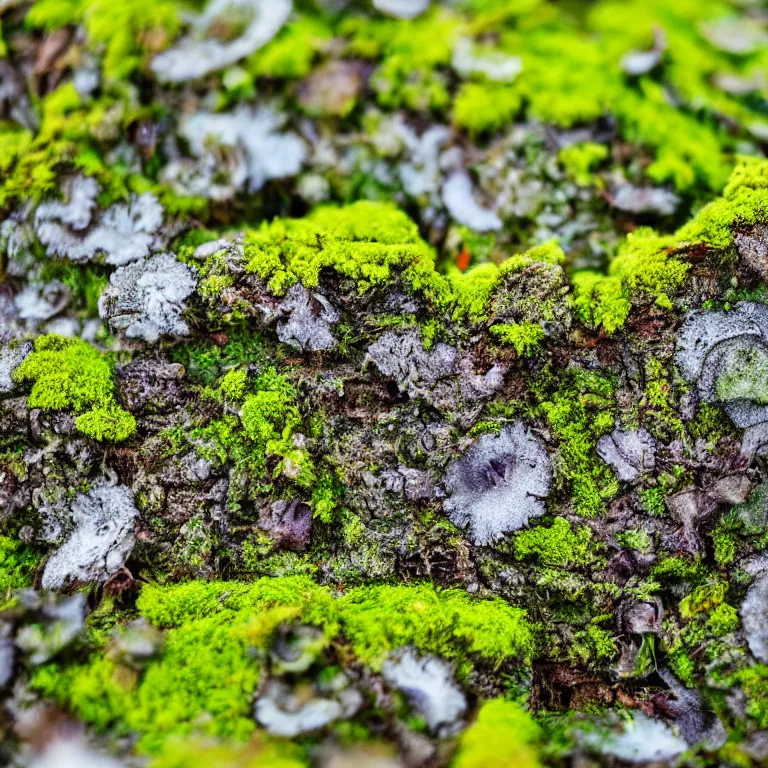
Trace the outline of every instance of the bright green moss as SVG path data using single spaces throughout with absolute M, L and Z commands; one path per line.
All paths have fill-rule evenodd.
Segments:
M 768 728 L 768 665 L 756 664 L 740 670 L 732 676 L 731 682 L 740 685 L 747 699 L 746 711 L 748 716 L 756 721 L 758 728 Z
M 412 21 L 380 21 L 368 22 L 365 29 L 357 29 L 369 41 L 370 51 L 377 49 L 383 60 L 372 75 L 371 82 L 381 105 L 391 108 L 405 107 L 422 111 L 446 109 L 451 99 L 446 75 L 441 69 L 447 67 L 451 60 L 454 44 L 460 28 L 460 20 L 449 12 L 437 9 Z M 359 42 L 353 41 L 352 46 L 359 46 Z
M 471 137 L 476 137 L 485 133 L 494 133 L 513 122 L 521 107 L 522 99 L 518 90 L 513 87 L 501 84 L 476 83 L 470 82 L 462 85 L 455 98 L 453 105 L 453 122 L 459 127 L 467 130 Z
M 219 744 L 202 741 L 189 743 L 185 741 L 170 742 L 160 755 L 154 758 L 149 764 L 149 768 L 221 768 L 305 768 L 308 764 L 301 749 L 287 741 L 274 739 L 258 732 L 246 745 Z
M 652 567 L 651 576 L 659 581 L 669 583 L 689 582 L 697 584 L 707 578 L 709 574 L 705 565 L 698 559 L 693 560 L 682 557 L 673 556 L 661 559 Z
M 707 626 L 714 636 L 719 637 L 734 631 L 738 628 L 740 622 L 737 610 L 732 606 L 727 603 L 722 603 L 712 610 L 706 622 Z
M 69 410 L 75 412 L 77 429 L 82 433 L 99 441 L 119 442 L 126 439 L 135 433 L 136 425 L 134 417 L 118 405 L 115 398 L 111 363 L 95 349 L 81 339 L 68 339 L 54 335 L 47 335 L 36 338 L 34 350 L 13 373 L 14 380 L 20 383 L 32 382 L 32 388 L 27 400 L 28 407 L 49 410 Z
M 250 584 L 199 581 L 171 587 L 146 585 L 136 603 L 140 613 L 155 625 L 168 629 L 162 654 L 140 677 L 99 653 L 86 665 L 61 668 L 51 664 L 38 670 L 32 684 L 37 689 L 69 706 L 78 716 L 101 729 L 114 726 L 118 733 L 139 732 L 139 752 L 153 754 L 161 753 L 168 741 L 200 735 L 242 742 L 252 735 L 256 727 L 251 714 L 252 697 L 260 676 L 261 665 L 253 650 L 263 649 L 280 623 L 300 620 L 323 628 L 328 639 L 339 631 L 334 602 L 329 592 L 305 578 L 262 579 Z
M 537 349 L 545 337 L 545 332 L 538 323 L 528 322 L 523 323 L 501 324 L 494 325 L 490 329 L 491 334 L 498 339 L 501 343 L 513 346 L 520 357 L 530 357 Z
M 235 403 L 243 402 L 248 386 L 247 373 L 245 369 L 237 368 L 227 372 L 220 382 L 218 388 L 221 395 L 229 401 Z
M 533 646 L 533 635 L 524 611 L 499 599 L 475 601 L 464 592 L 457 590 L 437 591 L 430 583 L 406 586 L 366 586 L 351 590 L 340 600 L 345 633 L 359 659 L 377 669 L 392 649 L 407 645 L 454 660 L 463 661 L 473 657 L 491 664 L 499 664 L 508 660 L 526 660 L 530 658 Z
M 539 768 L 540 764 L 537 753 L 536 744 L 541 736 L 539 727 L 532 717 L 517 703 L 499 698 L 483 703 L 478 713 L 476 721 L 461 735 L 458 752 L 452 764 L 453 768 L 489 768 L 489 766 L 515 766 L 515 768 Z
M 455 319 L 467 318 L 474 322 L 480 322 L 486 318 L 491 297 L 499 282 L 500 276 L 499 268 L 494 263 L 485 263 L 472 268 L 462 273 L 458 269 L 454 269 L 449 272 L 449 277 L 456 301 L 456 308 L 454 314 Z
M 169 44 L 181 28 L 180 4 L 171 0 L 40 0 L 31 7 L 25 22 L 32 28 L 42 28 L 48 31 L 72 24 L 83 24 L 87 31 L 89 43 L 95 48 L 104 48 L 103 70 L 108 80 L 117 82 L 130 75 L 142 66 L 147 55 Z
M 613 429 L 614 422 L 613 407 L 613 382 L 594 373 L 573 368 L 560 374 L 560 387 L 552 394 L 543 396 L 538 408 L 552 429 L 559 442 L 556 466 L 560 485 L 570 490 L 574 512 L 587 516 L 594 516 L 604 509 L 606 501 L 618 493 L 618 484 L 609 467 L 600 460 L 594 452 L 598 438 Z
M 539 526 L 517 533 L 512 541 L 516 559 L 530 559 L 541 564 L 550 566 L 575 567 L 589 565 L 596 561 L 595 546 L 591 531 L 588 527 L 583 526 L 574 531 L 569 520 L 557 517 L 550 528 Z
M 248 232 L 245 239 L 246 269 L 269 281 L 270 290 L 281 296 L 291 284 L 300 282 L 307 287 L 317 286 L 322 269 L 332 269 L 338 274 L 356 281 L 360 293 L 390 285 L 395 271 L 400 273 L 407 287 L 422 294 L 435 304 L 446 306 L 451 299 L 447 280 L 436 273 L 433 250 L 419 238 L 418 229 L 408 216 L 389 203 L 359 202 L 342 208 L 320 207 L 302 220 L 277 219 L 258 230 Z
M 640 528 L 632 529 L 616 535 L 617 541 L 623 546 L 629 549 L 645 552 L 650 549 L 651 541 L 650 536 Z
M 768 161 L 754 158 L 743 158 L 735 170 L 722 196 L 700 210 L 692 220 L 671 236 L 661 236 L 646 228 L 641 228 L 630 234 L 604 276 L 591 272 L 579 272 L 574 275 L 575 305 L 583 322 L 594 328 L 601 326 L 610 334 L 623 327 L 633 304 L 653 304 L 666 310 L 673 307 L 672 299 L 685 283 L 691 265 L 674 256 L 676 252 L 691 244 L 704 244 L 710 250 L 713 261 L 722 263 L 732 257 L 735 228 L 751 225 L 768 217 L 768 185 L 764 182 L 768 174 Z
M 567 656 L 571 663 L 598 669 L 615 659 L 617 655 L 617 649 L 616 642 L 611 631 L 603 629 L 591 623 L 585 629 L 574 632 L 572 640 L 567 649 Z
M 301 419 L 295 404 L 296 392 L 286 379 L 272 370 L 258 377 L 255 388 L 256 393 L 245 398 L 241 413 L 243 428 L 248 437 L 258 445 L 265 446 L 268 442 L 278 440 L 285 429 L 293 429 Z
M 431 585 L 361 587 L 338 598 L 306 577 L 263 578 L 252 583 L 195 581 L 175 586 L 144 585 L 137 602 L 137 611 L 154 625 L 167 630 L 162 653 L 140 673 L 123 666 L 108 654 L 96 653 L 87 663 L 68 666 L 49 664 L 37 669 L 31 681 L 33 688 L 54 699 L 100 730 L 112 729 L 116 734 L 138 733 L 140 754 L 171 756 L 179 739 L 210 737 L 241 743 L 252 737 L 256 727 L 251 714 L 252 698 L 262 672 L 264 652 L 278 626 L 295 622 L 313 625 L 323 630 L 317 653 L 335 636 L 347 640 L 359 660 L 377 669 L 391 650 L 407 645 L 465 663 L 465 672 L 471 660 L 493 664 L 529 658 L 534 640 L 523 611 L 500 600 L 477 600 L 458 590 L 439 592 Z
M 34 573 L 39 563 L 40 557 L 36 553 L 23 543 L 4 536 L 0 536 L 0 593 L 7 600 L 11 591 L 31 586 Z
M 593 172 L 610 154 L 609 148 L 605 145 L 592 142 L 584 142 L 566 147 L 559 152 L 558 157 L 567 175 L 579 186 L 586 187 L 596 183 Z
M 629 235 L 610 265 L 607 276 L 598 276 L 590 272 L 577 273 L 574 277 L 575 292 L 575 306 L 582 320 L 590 327 L 603 327 L 607 333 L 613 333 L 624 326 L 633 302 L 654 304 L 662 309 L 672 309 L 671 299 L 681 288 L 688 274 L 689 265 L 669 255 L 673 247 L 674 239 L 670 237 L 663 237 L 646 228 L 640 228 Z
M 705 584 L 694 589 L 692 593 L 684 598 L 680 603 L 680 613 L 683 618 L 691 618 L 697 614 L 710 611 L 714 608 L 722 603 L 728 588 L 727 582 L 716 582 L 709 584 Z
M 313 63 L 319 52 L 327 46 L 332 37 L 332 32 L 321 18 L 307 16 L 301 16 L 290 21 L 270 43 L 251 57 L 245 66 L 255 76 L 277 78 L 296 79 L 305 77 L 311 72 Z

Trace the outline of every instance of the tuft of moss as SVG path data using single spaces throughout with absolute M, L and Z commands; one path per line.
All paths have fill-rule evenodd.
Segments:
M 513 547 L 516 558 L 521 560 L 530 559 L 544 565 L 565 567 L 584 566 L 594 563 L 597 558 L 591 530 L 587 527 L 583 526 L 574 531 L 570 522 L 563 518 L 556 518 L 550 528 L 539 526 L 517 533 L 513 541 Z
M 328 269 L 355 281 L 361 294 L 390 284 L 395 271 L 399 272 L 408 288 L 422 294 L 436 305 L 445 307 L 451 301 L 448 281 L 436 272 L 433 250 L 420 238 L 417 226 L 408 216 L 393 205 L 363 201 L 341 208 L 321 207 L 303 219 L 278 219 L 246 234 L 245 241 L 246 269 L 267 281 L 272 292 L 280 296 L 294 283 L 299 282 L 308 287 L 317 286 L 322 269 Z
M 499 599 L 476 600 L 459 590 L 438 591 L 430 583 L 405 586 L 364 586 L 353 589 L 341 600 L 345 633 L 359 658 L 374 668 L 378 669 L 391 649 L 407 645 L 454 660 L 466 663 L 473 657 L 497 665 L 508 660 L 529 660 L 533 650 L 533 635 L 524 610 L 510 605 Z
M 573 180 L 578 186 L 587 187 L 597 183 L 593 171 L 609 156 L 610 152 L 607 146 L 593 142 L 582 142 L 563 148 L 558 154 L 558 158 L 569 178 Z
M 518 89 L 503 84 L 471 83 L 462 84 L 455 98 L 453 108 L 453 121 L 458 127 L 466 129 L 472 138 L 487 133 L 494 133 L 512 122 L 522 106 L 522 98 Z
M 40 556 L 27 546 L 21 542 L 5 536 L 0 536 L 0 593 L 4 595 L 7 601 L 12 590 L 31 587 L 34 574 L 40 560 Z
M 452 764 L 452 768 L 484 768 L 495 765 L 514 766 L 518 768 L 541 768 L 536 745 L 541 737 L 540 728 L 529 713 L 524 710 L 518 703 L 502 699 L 493 699 L 482 704 L 475 721 L 461 736 L 458 751 Z
M 35 340 L 34 349 L 13 373 L 14 381 L 33 384 L 27 400 L 28 407 L 49 410 L 69 410 L 74 412 L 76 426 L 81 433 L 100 441 L 119 442 L 132 436 L 136 430 L 136 423 L 133 416 L 119 406 L 115 398 L 112 366 L 108 359 L 83 340 L 65 338 L 51 334 L 39 337 Z
M 614 425 L 613 382 L 596 373 L 572 367 L 560 375 L 558 389 L 549 395 L 543 394 L 537 409 L 546 419 L 559 441 L 559 453 L 556 465 L 560 484 L 570 491 L 574 512 L 589 517 L 596 516 L 604 509 L 606 501 L 618 493 L 618 483 L 609 467 L 596 456 L 595 449 L 599 437 L 611 431 Z
M 538 323 L 530 322 L 521 322 L 523 323 L 497 324 L 491 327 L 490 331 L 501 343 L 513 346 L 519 357 L 530 357 L 537 349 L 545 337 L 545 332 Z

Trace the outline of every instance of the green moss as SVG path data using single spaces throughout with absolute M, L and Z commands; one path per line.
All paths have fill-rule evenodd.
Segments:
M 461 736 L 458 751 L 452 764 L 453 768 L 486 768 L 493 765 L 506 765 L 518 768 L 540 768 L 536 745 L 542 736 L 539 727 L 532 717 L 517 703 L 499 698 L 483 703 L 474 722 Z
M 597 669 L 614 660 L 618 654 L 616 642 L 612 633 L 591 623 L 586 629 L 575 632 L 568 647 L 567 655 L 569 660 L 572 664 L 582 665 Z
M 768 173 L 768 161 L 745 157 L 736 168 L 722 196 L 700 210 L 692 220 L 671 236 L 661 236 L 646 228 L 641 228 L 630 234 L 609 267 L 608 274 L 603 276 L 593 272 L 577 272 L 573 278 L 575 289 L 575 305 L 583 322 L 593 328 L 602 327 L 607 333 L 613 333 L 624 326 L 632 306 L 653 304 L 663 309 L 672 309 L 672 300 L 684 284 L 691 266 L 674 255 L 691 244 L 703 244 L 710 252 L 710 259 L 715 263 L 727 262 L 732 256 L 735 228 L 752 225 L 768 216 L 768 186 L 764 183 Z M 727 381 L 722 386 L 730 386 L 733 382 Z
M 454 44 L 460 27 L 460 21 L 450 12 L 437 9 L 412 21 L 367 21 L 356 30 L 358 39 L 351 41 L 352 48 L 362 52 L 365 44 L 368 53 L 380 54 L 382 59 L 372 76 L 371 82 L 381 105 L 391 108 L 407 107 L 416 110 L 444 110 L 451 101 L 446 74 L 440 70 L 451 62 Z
M 390 650 L 407 645 L 442 656 L 450 660 L 466 661 L 474 657 L 494 665 L 510 660 L 525 660 L 530 658 L 533 646 L 533 635 L 524 611 L 497 599 L 477 601 L 460 590 L 437 591 L 430 583 L 406 586 L 366 586 L 351 590 L 341 601 L 345 633 L 359 658 L 376 669 L 380 667 Z
M 651 577 L 663 582 L 670 583 L 689 582 L 696 585 L 708 577 L 708 571 L 705 565 L 698 559 L 687 559 L 683 557 L 671 556 L 660 560 L 651 568 Z
M 295 402 L 296 392 L 287 380 L 272 369 L 258 377 L 255 387 L 257 391 L 245 398 L 241 413 L 243 428 L 247 436 L 259 446 L 265 446 L 271 441 L 278 441 L 285 429 L 293 430 L 301 419 Z
M 722 636 L 734 631 L 738 628 L 740 622 L 737 610 L 732 606 L 726 603 L 721 603 L 712 610 L 706 623 L 710 631 L 717 637 Z
M 618 484 L 609 467 L 596 456 L 595 449 L 598 438 L 613 429 L 614 422 L 613 407 L 613 382 L 594 373 L 571 367 L 559 376 L 559 388 L 547 399 L 542 399 L 537 410 L 544 416 L 558 439 L 558 456 L 556 464 L 560 485 L 570 490 L 574 512 L 587 516 L 594 516 L 604 509 L 606 501 L 618 493 Z
M 716 582 L 709 584 L 705 584 L 694 589 L 692 593 L 684 598 L 680 603 L 680 613 L 683 618 L 691 618 L 697 614 L 710 611 L 714 608 L 722 603 L 728 588 L 727 582 Z
M 248 379 L 246 370 L 239 368 L 229 370 L 219 383 L 218 389 L 222 396 L 231 402 L 236 403 L 242 402 L 246 394 L 248 386 Z
M 328 44 L 332 37 L 332 32 L 321 18 L 307 16 L 300 16 L 289 22 L 271 42 L 248 60 L 246 67 L 252 74 L 261 77 L 296 79 L 305 77 L 311 72 L 313 63 L 317 56 Z
M 740 670 L 732 676 L 731 683 L 740 685 L 747 699 L 746 714 L 755 721 L 759 729 L 768 728 L 768 665 L 756 664 Z
M 650 536 L 644 530 L 637 528 L 616 535 L 617 541 L 623 546 L 629 549 L 645 552 L 649 550 L 651 543 Z
M 23 543 L 5 536 L 0 536 L 0 591 L 4 596 L 4 600 L 8 599 L 12 590 L 30 587 L 32 586 L 32 579 L 40 561 L 40 556 Z
M 528 322 L 523 323 L 501 324 L 494 325 L 490 329 L 491 334 L 497 338 L 501 343 L 512 345 L 520 357 L 530 357 L 537 349 L 545 337 L 545 332 L 538 323 Z
M 476 137 L 485 133 L 494 133 L 513 122 L 522 105 L 521 95 L 517 89 L 503 84 L 471 83 L 462 84 L 453 103 L 453 122 L 459 127 L 467 130 L 471 137 Z
M 194 741 L 188 744 L 184 741 L 170 742 L 160 755 L 150 761 L 149 768 L 213 768 L 305 768 L 308 764 L 300 748 L 284 740 L 274 739 L 258 732 L 246 745 L 240 746 L 219 744 L 202 741 Z
M 681 289 L 691 266 L 669 255 L 675 240 L 670 237 L 663 237 L 646 228 L 640 228 L 628 236 L 615 259 L 611 262 L 607 276 L 600 276 L 588 271 L 574 274 L 575 306 L 583 322 L 594 328 L 602 326 L 609 334 L 623 328 L 633 304 L 653 304 L 664 309 L 672 309 L 672 297 Z
M 559 151 L 558 158 L 566 173 L 578 186 L 587 187 L 597 183 L 593 172 L 610 154 L 609 148 L 605 145 L 592 142 L 574 144 Z
M 588 566 L 597 560 L 591 529 L 583 525 L 574 532 L 570 522 L 563 518 L 556 518 L 550 528 L 539 526 L 517 533 L 513 540 L 514 556 L 519 559 L 531 559 L 544 565 L 568 567 Z
M 436 273 L 433 250 L 419 238 L 418 228 L 407 216 L 390 204 L 359 202 L 343 208 L 319 208 L 302 220 L 278 219 L 256 231 L 248 232 L 245 239 L 246 269 L 269 281 L 270 291 L 282 296 L 290 285 L 300 281 L 306 287 L 317 286 L 322 269 L 334 270 L 338 275 L 355 280 L 360 293 L 390 285 L 395 271 L 399 273 L 409 289 L 422 294 L 437 305 L 444 306 L 451 300 L 448 281 Z
M 27 402 L 28 407 L 49 410 L 70 410 L 76 414 L 75 424 L 80 432 L 99 441 L 119 442 L 126 439 L 135 433 L 136 425 L 134 417 L 118 405 L 115 397 L 111 363 L 94 348 L 80 339 L 68 339 L 54 335 L 47 335 L 36 338 L 34 350 L 13 373 L 14 380 L 20 383 L 32 382 L 32 387 Z
M 147 55 L 169 44 L 181 28 L 180 4 L 171 0 L 40 0 L 32 6 L 26 17 L 26 24 L 33 28 L 41 28 L 49 32 L 60 27 L 73 24 L 84 24 L 91 47 L 103 49 L 103 70 L 108 80 L 117 82 L 127 77 L 144 64 Z
M 500 280 L 500 270 L 494 263 L 485 263 L 472 268 L 465 272 L 454 269 L 448 273 L 456 303 L 454 314 L 456 320 L 467 318 L 473 322 L 481 322 L 486 318 L 491 297 Z
M 534 641 L 523 611 L 498 600 L 477 600 L 460 591 L 437 592 L 431 584 L 355 588 L 339 599 L 306 577 L 263 578 L 252 583 L 196 581 L 174 586 L 145 585 L 137 601 L 138 612 L 157 627 L 167 630 L 161 655 L 139 673 L 118 663 L 110 654 L 96 652 L 87 663 L 64 666 L 50 663 L 34 671 L 31 687 L 56 700 L 97 729 L 121 734 L 138 733 L 138 752 L 153 755 L 170 755 L 179 739 L 188 740 L 203 736 L 242 743 L 253 736 L 256 727 L 251 715 L 252 697 L 261 675 L 266 650 L 277 627 L 294 621 L 317 626 L 323 633 L 318 652 L 334 637 L 346 638 L 359 660 L 377 669 L 391 650 L 407 644 L 464 663 L 465 672 L 471 660 L 494 664 L 528 658 Z
M 733 369 L 729 368 L 716 380 L 716 393 L 719 400 L 724 401 L 739 399 L 745 399 L 754 401 L 760 404 L 768 404 L 768 356 L 756 348 L 737 350 L 733 363 Z

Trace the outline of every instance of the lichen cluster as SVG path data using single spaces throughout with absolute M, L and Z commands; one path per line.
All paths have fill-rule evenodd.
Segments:
M 641 764 L 746 768 L 768 762 L 768 241 L 768 24 L 760 4 L 722 0 L 556 2 L 540 0 L 0 0 L 0 763 L 20 767 L 400 768 Z

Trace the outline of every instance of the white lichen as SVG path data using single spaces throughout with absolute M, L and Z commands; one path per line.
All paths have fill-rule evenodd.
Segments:
M 656 445 L 652 437 L 645 429 L 631 430 L 624 430 L 617 428 L 609 435 L 602 436 L 597 443 L 596 450 L 599 457 L 613 468 L 620 480 L 627 482 L 633 482 L 646 473 L 652 471 L 655 467 L 655 455 Z
M 751 653 L 761 662 L 768 663 L 768 573 L 763 573 L 757 578 L 748 591 L 741 605 L 740 611 L 744 633 Z
M 285 683 L 275 680 L 269 681 L 256 701 L 254 708 L 255 719 L 271 734 L 288 738 L 293 738 L 302 734 L 314 732 L 337 720 L 353 716 L 362 704 L 362 696 L 357 690 L 347 686 L 346 678 L 340 673 L 339 680 L 335 686 L 324 686 L 325 690 L 293 690 Z
M 148 342 L 155 342 L 162 336 L 184 336 L 190 331 L 182 316 L 185 301 L 194 291 L 197 280 L 193 269 L 179 261 L 171 253 L 162 253 L 117 269 L 110 277 L 110 284 L 99 299 L 99 313 L 115 333 L 124 333 L 129 338 L 141 339 Z
M 430 4 L 430 0 L 373 0 L 373 5 L 376 10 L 391 16 L 402 19 L 414 19 L 426 11 Z
M 151 68 L 160 82 L 180 82 L 197 79 L 235 64 L 265 45 L 273 39 L 288 20 L 293 9 L 292 0 L 211 0 L 202 15 L 194 22 L 192 34 L 173 48 L 156 56 L 152 61 Z M 244 16 L 248 18 L 247 25 L 241 35 L 230 41 L 223 41 L 207 36 L 216 22 L 226 21 L 228 15 L 241 24 Z
M 660 721 L 652 719 L 641 712 L 634 712 L 631 720 L 624 720 L 619 727 L 611 730 L 597 729 L 581 733 L 582 743 L 603 755 L 609 755 L 630 763 L 649 763 L 672 760 L 687 750 L 688 744 L 682 739 L 675 735 L 667 725 Z
M 126 764 L 111 757 L 94 750 L 79 738 L 57 738 L 46 745 L 43 751 L 37 755 L 27 764 L 29 768 L 125 768 Z
M 366 362 L 372 362 L 383 376 L 396 382 L 400 390 L 407 392 L 411 398 L 422 396 L 427 398 L 437 383 L 455 373 L 457 354 L 456 349 L 441 342 L 436 344 L 429 350 L 424 349 L 420 332 L 416 330 L 409 330 L 404 332 L 388 331 L 381 335 L 367 350 Z
M 302 351 L 326 351 L 336 346 L 337 342 L 330 328 L 340 320 L 340 316 L 327 299 L 319 293 L 310 294 L 304 286 L 297 284 L 290 288 L 280 306 L 281 311 L 287 316 L 278 322 L 277 333 L 279 340 Z
M 162 244 L 159 231 L 163 223 L 163 209 L 158 199 L 152 194 L 133 195 L 128 203 L 116 203 L 102 213 L 95 202 L 99 187 L 92 178 L 78 176 L 67 179 L 63 184 L 66 202 L 54 201 L 41 204 L 35 214 L 35 228 L 38 238 L 46 247 L 48 256 L 67 258 L 76 262 L 87 262 L 104 253 L 106 264 L 118 266 L 145 257 Z
M 18 344 L 0 345 L 0 393 L 5 394 L 12 392 L 15 389 L 16 385 L 11 376 L 13 372 L 24 360 L 33 348 L 32 342 L 23 342 Z
M 177 163 L 165 171 L 164 178 L 188 188 L 191 183 L 195 184 L 191 191 L 215 199 L 227 199 L 237 190 L 247 186 L 248 191 L 257 192 L 270 180 L 294 176 L 300 171 L 307 154 L 306 145 L 296 133 L 280 131 L 285 122 L 285 116 L 266 106 L 254 109 L 243 106 L 230 113 L 218 114 L 203 112 L 196 113 L 182 123 L 180 133 L 188 142 L 191 152 L 198 160 L 198 165 L 189 167 L 182 162 Z M 217 159 L 220 154 L 230 155 L 228 168 Z M 226 182 L 221 180 L 222 170 L 228 177 Z
M 73 528 L 69 538 L 48 559 L 42 577 L 42 586 L 46 589 L 59 589 L 74 581 L 81 582 L 102 581 L 121 567 L 132 550 L 134 542 L 134 525 L 139 513 L 135 506 L 130 488 L 120 485 L 110 485 L 104 481 L 98 481 L 87 494 L 80 494 L 73 500 L 69 512 Z
M 474 197 L 471 179 L 465 171 L 457 171 L 451 174 L 443 186 L 442 193 L 443 201 L 451 217 L 460 224 L 464 225 L 477 232 L 495 231 L 501 229 L 503 224 L 500 218 L 492 211 L 481 206 Z
M 458 721 L 466 711 L 467 703 L 464 694 L 454 681 L 451 667 L 442 659 L 432 656 L 419 656 L 413 649 L 404 648 L 392 654 L 382 667 L 382 673 L 387 683 L 401 691 L 406 695 L 417 712 L 425 720 L 432 731 L 437 731 L 441 726 L 450 725 Z
M 506 533 L 518 530 L 527 525 L 530 519 L 543 515 L 546 511 L 544 500 L 549 494 L 553 476 L 551 461 L 544 446 L 521 421 L 505 427 L 498 435 L 487 434 L 480 437 L 464 456 L 450 465 L 446 473 L 445 486 L 450 495 L 443 505 L 455 525 L 469 527 L 472 540 L 477 545 L 486 545 L 498 540 Z
M 499 82 L 508 82 L 514 80 L 521 72 L 523 68 L 522 58 L 515 56 L 511 56 L 500 51 L 488 51 L 478 52 L 471 39 L 463 37 L 456 42 L 452 59 L 452 65 L 458 74 L 466 78 L 481 76 L 489 80 Z

